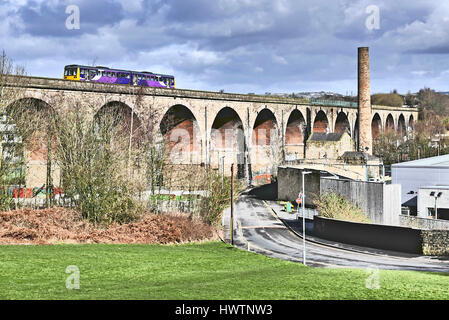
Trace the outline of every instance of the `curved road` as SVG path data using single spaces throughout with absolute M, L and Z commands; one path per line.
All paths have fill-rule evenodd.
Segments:
M 267 202 L 250 195 L 242 195 L 234 206 L 234 245 L 240 248 L 263 254 L 271 257 L 303 263 L 303 239 L 288 228 L 284 224 L 275 214 Z M 357 247 L 340 244 L 329 245 L 310 241 L 306 241 L 306 265 L 314 267 L 328 267 L 365 268 L 445 272 L 449 272 L 449 259 L 441 257 L 431 257 Z M 225 228 L 226 240 L 229 240 L 230 209 L 227 209 L 223 217 L 223 224 Z

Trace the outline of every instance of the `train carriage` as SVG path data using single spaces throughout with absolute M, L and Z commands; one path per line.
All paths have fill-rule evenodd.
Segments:
M 107 67 L 97 66 L 96 67 L 79 65 L 66 65 L 64 71 L 64 80 L 85 81 L 107 83 L 125 84 L 152 87 L 171 88 L 175 88 L 175 77 L 170 75 L 157 74 L 145 71 L 140 72 L 116 69 L 112 69 Z

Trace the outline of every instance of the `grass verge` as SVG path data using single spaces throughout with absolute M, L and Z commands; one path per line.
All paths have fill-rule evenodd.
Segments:
M 300 264 L 275 259 L 253 253 L 240 250 L 219 242 L 206 242 L 193 244 L 173 245 L 114 245 L 106 244 L 84 245 L 58 245 L 0 246 L 0 299 L 201 299 L 387 299 L 449 299 L 449 274 L 403 271 L 380 271 L 380 290 L 366 289 L 365 283 L 369 275 L 364 269 L 323 269 L 306 267 Z M 80 271 L 80 290 L 68 290 L 65 285 L 68 276 L 65 272 L 68 265 L 76 265 Z

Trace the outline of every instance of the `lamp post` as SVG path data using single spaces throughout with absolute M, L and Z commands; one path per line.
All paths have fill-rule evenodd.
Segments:
M 222 191 L 224 187 L 224 162 L 225 156 L 223 155 L 224 156 L 220 156 L 221 167 L 222 171 L 221 169 L 222 173 L 221 171 L 222 181 Z
M 306 241 L 305 224 L 305 175 L 312 173 L 313 172 L 307 171 L 303 171 L 302 174 L 302 205 L 303 225 L 303 264 L 306 265 L 306 244 L 305 239 Z
M 432 196 L 434 196 L 435 202 L 434 210 L 435 212 L 435 219 L 438 219 L 437 208 L 437 199 L 441 197 L 442 193 L 443 192 L 438 192 L 438 194 L 435 194 L 437 193 L 432 191 L 430 194 Z

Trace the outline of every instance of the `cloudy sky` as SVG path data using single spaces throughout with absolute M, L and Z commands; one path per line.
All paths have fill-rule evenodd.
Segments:
M 449 1 L 443 0 L 169 0 L 0 0 L 0 47 L 17 63 L 24 65 L 29 75 L 61 78 L 64 66 L 68 64 L 95 64 L 124 69 L 143 70 L 174 75 L 180 88 L 246 93 L 317 91 L 332 91 L 345 94 L 357 91 L 357 47 L 369 45 L 371 57 L 372 92 L 389 92 L 394 89 L 404 93 L 430 87 L 440 91 L 449 91 Z M 71 5 L 77 5 L 80 13 L 80 29 L 68 29 L 66 24 L 75 22 L 65 10 Z

